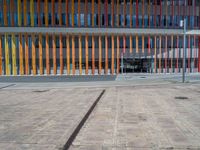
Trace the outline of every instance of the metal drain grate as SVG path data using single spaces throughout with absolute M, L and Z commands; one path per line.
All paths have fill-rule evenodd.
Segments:
M 180 96 L 174 98 L 177 99 L 183 100 L 188 99 L 188 97 Z
M 36 90 L 32 92 L 38 93 L 42 93 L 50 91 L 48 90 Z

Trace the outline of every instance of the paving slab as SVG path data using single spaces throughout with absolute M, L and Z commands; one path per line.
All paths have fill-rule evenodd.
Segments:
M 59 149 L 63 148 L 64 145 L 73 131 L 91 106 L 102 91 L 101 88 L 92 89 L 86 88 L 82 89 L 78 88 L 64 89 L 43 89 L 1 89 L 0 92 L 0 149 L 5 150 L 24 150 L 22 149 L 31 150 L 39 150 L 46 149 L 50 150 Z
M 134 86 L 108 87 L 104 95 L 74 141 L 70 149 L 73 150 L 107 150 L 111 149 L 124 150 L 141 149 L 139 150 L 152 149 L 191 149 L 200 150 L 200 84 L 184 84 L 180 85 L 176 84 L 168 84 L 170 85 Z

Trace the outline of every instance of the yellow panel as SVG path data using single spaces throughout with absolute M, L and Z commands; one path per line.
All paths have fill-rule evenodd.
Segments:
M 20 75 L 24 75 L 24 67 L 23 56 L 23 52 L 22 39 L 22 34 L 20 34 L 19 37 L 19 54 L 20 68 Z
M 18 17 L 18 26 L 21 26 L 21 21 L 22 23 L 21 19 L 22 21 L 21 16 L 21 8 L 22 10 L 21 4 L 21 0 L 19 0 L 17 1 L 17 5 Z
M 6 71 L 6 75 L 10 75 L 10 63 L 9 58 L 10 60 L 9 53 L 8 40 L 8 36 L 9 35 L 5 34 L 5 57 Z
M 34 0 L 30 0 L 30 10 L 31 22 L 31 26 L 34 26 Z
M 15 36 L 16 35 L 12 34 L 12 65 L 13 75 L 17 75 L 16 64 L 16 41 Z

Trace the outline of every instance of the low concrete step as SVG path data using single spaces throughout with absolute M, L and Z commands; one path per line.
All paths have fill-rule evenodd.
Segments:
M 85 82 L 102 81 L 114 81 L 116 79 L 116 75 L 51 75 L 49 76 L 46 75 L 42 76 L 0 76 L 0 82 Z

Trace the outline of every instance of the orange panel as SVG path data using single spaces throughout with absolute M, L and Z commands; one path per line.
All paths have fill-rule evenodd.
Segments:
M 35 35 L 33 34 L 31 35 L 32 41 L 31 39 L 32 43 L 32 65 L 33 75 L 36 75 L 37 71 L 36 73 L 36 55 L 35 42 Z
M 101 74 L 102 68 L 102 45 L 101 36 L 99 36 L 99 74 Z
M 136 53 L 139 53 L 138 42 L 138 35 L 136 35 Z
M 54 34 L 52 38 L 53 42 L 52 40 L 53 48 L 53 68 L 54 72 L 53 70 L 55 76 L 57 74 L 57 70 L 56 57 L 56 37 Z
M 4 26 L 7 26 L 8 25 L 7 14 L 7 5 L 6 0 L 3 0 L 3 7 L 4 21 Z
M 14 0 L 10 0 L 10 6 L 11 20 L 11 25 L 14 26 Z
M 45 0 L 45 6 L 44 4 L 45 14 L 45 25 L 47 28 L 48 24 L 48 0 Z
M 79 74 L 82 75 L 82 46 L 81 35 L 79 35 Z
M 67 43 L 66 41 L 67 45 L 67 74 L 70 75 L 70 48 L 69 35 L 67 35 Z
M 134 52 L 133 51 L 132 46 L 132 35 L 130 35 L 129 39 L 130 37 L 130 53 Z
M 85 42 L 85 47 L 86 45 L 85 49 L 85 53 L 86 57 L 85 55 L 86 59 L 86 76 L 88 73 L 88 35 L 86 33 Z
M 43 53 L 42 40 L 42 34 L 39 34 L 39 63 L 40 75 L 43 75 Z
M 60 57 L 60 75 L 64 74 L 63 73 L 63 67 L 64 69 L 63 64 L 63 47 L 62 38 L 62 34 L 60 34 L 59 37 L 59 43 Z
M 114 36 L 112 34 L 112 56 L 111 60 L 112 58 L 111 65 L 111 72 L 113 76 L 114 72 Z
M 144 53 L 144 34 L 142 37 L 142 53 Z
M 120 46 L 119 36 L 117 36 L 117 74 L 119 74 L 120 66 L 120 60 L 119 62 L 120 55 L 119 44 Z
M 107 76 L 108 72 L 108 37 L 109 36 L 105 35 L 105 73 Z
M 28 42 L 28 36 L 29 35 L 25 34 L 25 74 L 28 75 L 29 73 L 29 55 Z
M 46 35 L 45 41 L 46 47 L 46 71 L 48 76 L 50 73 L 50 64 L 49 55 L 50 57 L 49 50 L 49 37 L 47 32 Z
M 27 26 L 27 0 L 24 0 L 23 4 L 24 8 L 24 26 Z M 40 0 L 38 0 L 38 1 L 39 1 Z
M 75 61 L 75 42 L 74 35 L 72 35 L 72 73 L 74 76 L 76 72 Z
M 95 73 L 95 42 L 94 35 L 92 35 L 92 75 L 96 74 Z
M 2 75 L 2 38 L 0 34 L 0 75 Z

